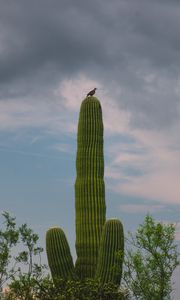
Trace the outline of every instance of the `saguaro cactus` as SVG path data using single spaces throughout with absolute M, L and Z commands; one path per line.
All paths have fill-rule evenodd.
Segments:
M 103 141 L 103 131 L 102 110 L 99 100 L 95 97 L 88 97 L 83 100 L 81 106 L 78 127 L 77 151 L 76 166 L 77 175 L 75 185 L 76 232 L 76 242 L 77 260 L 74 269 L 70 252 L 64 233 L 61 228 L 51 229 L 47 231 L 46 245 L 49 264 L 53 278 L 57 276 L 67 278 L 76 275 L 81 279 L 90 278 L 98 278 L 102 283 L 111 282 L 116 284 L 120 282 L 122 269 L 122 259 L 117 261 L 117 252 L 123 252 L 124 244 L 123 228 L 121 222 L 117 220 L 113 220 L 105 221 L 106 208 L 105 201 L 104 170 Z

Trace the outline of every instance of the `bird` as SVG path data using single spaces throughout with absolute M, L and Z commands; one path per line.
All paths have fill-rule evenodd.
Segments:
M 89 96 L 93 96 L 95 93 L 97 88 L 94 88 L 94 89 L 90 91 L 87 95 L 87 98 Z

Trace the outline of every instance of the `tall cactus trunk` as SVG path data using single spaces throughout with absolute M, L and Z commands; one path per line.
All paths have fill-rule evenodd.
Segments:
M 75 189 L 76 225 L 76 243 L 77 259 L 75 267 L 76 272 L 80 279 L 89 278 L 93 278 L 95 274 L 97 264 L 99 244 L 104 223 L 105 223 L 106 208 L 105 201 L 104 172 L 103 139 L 103 130 L 102 111 L 100 103 L 96 97 L 88 97 L 83 101 L 81 105 L 78 129 L 78 145 L 76 163 L 77 176 L 75 184 Z

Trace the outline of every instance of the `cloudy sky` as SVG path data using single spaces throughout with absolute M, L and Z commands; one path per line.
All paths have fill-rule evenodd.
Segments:
M 110 1 L 104 0 L 89 1 L 23 0 L 14 1 L 13 0 L 0 1 L 0 196 L 1 210 L 7 210 L 15 214 L 19 222 L 28 222 L 39 234 L 43 243 L 46 229 L 53 225 L 62 226 L 65 230 L 75 257 L 74 240 L 74 191 L 77 123 L 80 104 L 89 90 L 97 86 L 97 95 L 102 105 L 105 134 L 104 139 L 107 216 L 120 218 L 124 223 L 126 230 L 134 230 L 148 211 L 158 220 L 177 223 L 177 239 L 180 239 L 180 106 L 180 40 L 179 36 L 180 20 L 180 2 L 176 0 L 114 0 Z

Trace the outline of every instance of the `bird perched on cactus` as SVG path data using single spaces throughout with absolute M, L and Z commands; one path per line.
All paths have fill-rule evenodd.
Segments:
M 103 141 L 103 125 L 101 104 L 97 98 L 92 96 L 95 92 L 96 88 L 87 94 L 81 105 L 78 127 L 77 146 L 76 169 L 77 175 L 75 183 L 76 236 L 76 245 L 77 259 L 74 267 L 72 258 L 66 237 L 62 229 L 58 228 L 50 228 L 47 233 L 46 238 L 46 246 L 48 261 L 52 276 L 54 281 L 58 277 L 66 279 L 76 277 L 82 280 L 89 278 L 94 278 L 98 280 L 103 284 L 110 282 L 116 284 L 120 283 L 122 271 L 122 260 L 117 259 L 117 253 L 124 251 L 124 242 L 123 225 L 118 219 L 106 220 L 105 186 L 104 181 L 104 164 Z
M 94 89 L 90 91 L 87 95 L 87 98 L 89 96 L 93 96 L 95 93 L 97 89 L 98 88 L 94 88 Z

